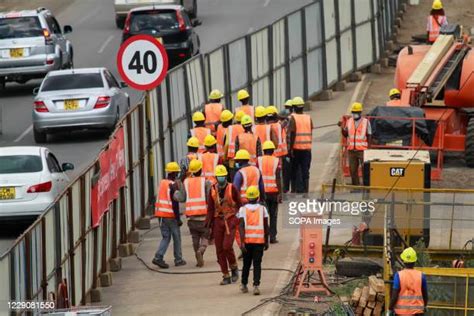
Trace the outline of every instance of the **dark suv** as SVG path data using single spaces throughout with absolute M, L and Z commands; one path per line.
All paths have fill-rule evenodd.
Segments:
M 193 24 L 182 6 L 176 5 L 156 5 L 152 6 L 140 7 L 130 11 L 127 16 L 123 32 L 122 42 L 135 35 L 143 34 L 150 35 L 156 38 L 164 45 L 168 55 L 170 66 L 177 65 L 199 53 L 200 41 L 198 36 L 194 29 L 198 22 Z

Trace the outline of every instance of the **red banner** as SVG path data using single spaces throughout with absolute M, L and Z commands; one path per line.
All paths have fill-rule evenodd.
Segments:
M 99 178 L 95 185 L 92 186 L 91 193 L 92 226 L 96 228 L 99 224 L 103 215 L 108 211 L 110 203 L 119 196 L 119 191 L 121 187 L 125 186 L 126 177 L 125 162 L 124 139 L 124 135 L 123 128 L 120 128 L 115 135 L 115 137 L 107 150 L 101 152 L 99 156 L 100 174 Z

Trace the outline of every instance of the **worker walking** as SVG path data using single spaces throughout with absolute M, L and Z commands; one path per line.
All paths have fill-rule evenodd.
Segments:
M 235 111 L 236 113 L 242 111 L 247 115 L 249 115 L 252 119 L 253 121 L 254 117 L 254 106 L 253 106 L 249 104 L 250 98 L 250 96 L 247 90 L 243 89 L 238 91 L 237 95 L 237 99 L 241 102 L 241 106 L 237 107 Z
M 224 155 L 224 161 L 228 164 L 229 168 L 230 177 L 232 180 L 235 172 L 234 159 L 236 152 L 236 139 L 240 134 L 244 133 L 244 129 L 241 123 L 242 118 L 246 115 L 243 111 L 238 111 L 233 119 L 235 120 L 234 124 L 230 125 L 227 130 L 225 138 Z
M 218 154 L 221 159 L 224 159 L 225 151 L 226 134 L 228 129 L 228 127 L 232 125 L 232 120 L 234 116 L 232 112 L 228 110 L 223 110 L 220 116 L 220 121 L 222 123 L 218 125 L 216 133 L 217 149 Z
M 262 145 L 265 141 L 270 140 L 271 134 L 271 127 L 270 125 L 266 123 L 266 108 L 260 105 L 255 108 L 255 123 L 254 130 L 256 135 L 260 140 L 260 141 Z
M 282 136 L 284 139 L 286 150 L 286 154 L 280 158 L 282 158 L 282 176 L 283 180 L 282 187 L 283 193 L 287 193 L 290 189 L 291 179 L 291 166 L 290 157 L 288 153 L 288 144 L 290 140 L 288 132 L 289 128 L 289 124 L 290 112 L 286 109 L 281 110 L 279 114 L 279 122 L 282 128 Z
M 290 114 L 293 113 L 293 108 L 292 99 L 289 99 L 285 102 L 284 107 L 287 111 L 288 109 L 288 111 Z
M 199 145 L 200 147 L 199 141 L 196 137 L 192 137 L 188 139 L 187 144 L 188 152 L 185 157 L 184 157 L 180 160 L 180 164 L 181 172 L 179 176 L 180 180 L 183 181 L 186 177 L 190 175 L 188 172 L 189 166 L 189 164 L 192 160 L 200 158 L 198 156 Z
M 241 149 L 245 149 L 250 155 L 250 162 L 254 165 L 256 165 L 257 157 L 262 156 L 261 146 L 261 142 L 258 136 L 254 133 L 253 122 L 252 118 L 247 115 L 243 115 L 241 122 L 243 129 L 244 127 L 244 132 L 240 134 L 236 137 L 235 144 L 235 150 L 237 151 Z
M 404 263 L 405 268 L 394 275 L 391 298 L 390 303 L 389 310 L 394 311 L 396 315 L 423 315 L 428 303 L 428 293 L 426 276 L 420 271 L 415 270 L 414 267 L 417 260 L 417 255 L 415 250 L 411 246 L 403 251 L 400 257 Z
M 401 92 L 396 88 L 392 88 L 389 92 L 389 101 L 385 104 L 388 106 L 400 106 L 401 104 Z
M 220 116 L 224 108 L 221 102 L 223 95 L 221 91 L 217 89 L 215 89 L 210 92 L 209 97 L 209 103 L 205 105 L 204 109 L 205 121 L 205 126 L 211 130 L 211 133 L 215 135 L 218 124 L 219 124 Z
M 434 43 L 438 37 L 440 33 L 441 27 L 448 25 L 448 22 L 444 11 L 442 2 L 439 0 L 435 0 L 432 4 L 432 9 L 427 19 L 427 35 L 428 43 Z
M 261 174 L 260 170 L 255 166 L 249 164 L 250 156 L 247 150 L 242 149 L 237 152 L 235 159 L 237 171 L 235 174 L 233 181 L 234 186 L 239 190 L 242 202 L 242 203 L 246 203 L 246 191 L 248 187 L 253 186 L 257 186 L 262 194 L 264 191 L 264 183 Z
M 172 198 L 176 190 L 175 181 L 180 171 L 179 163 L 173 162 L 169 162 L 166 166 L 167 178 L 160 181 L 157 199 L 155 205 L 155 215 L 159 220 L 162 239 L 158 249 L 152 261 L 153 264 L 165 269 L 169 268 L 169 266 L 164 260 L 164 256 L 172 239 L 173 239 L 174 261 L 176 266 L 186 265 L 186 261 L 182 259 L 181 239 L 180 226 L 183 226 L 180 217 L 179 203 Z
M 359 172 L 359 166 L 362 166 L 363 162 L 363 153 L 368 147 L 372 133 L 371 126 L 369 120 L 361 115 L 364 106 L 360 103 L 354 102 L 351 109 L 352 116 L 346 121 L 346 126 L 342 128 L 342 134 L 347 138 L 347 148 L 349 161 L 350 173 L 352 181 L 352 185 L 360 185 Z
M 288 154 L 286 136 L 286 132 L 281 123 L 278 116 L 278 109 L 274 106 L 270 106 L 266 108 L 267 116 L 267 122 L 271 127 L 270 139 L 276 147 L 274 154 L 277 157 L 284 157 Z
M 291 187 L 292 193 L 303 193 L 306 197 L 309 189 L 309 172 L 311 164 L 312 154 L 311 156 L 312 144 L 312 133 L 313 125 L 311 117 L 307 114 L 303 113 L 305 102 L 301 97 L 296 97 L 291 101 L 295 112 L 290 116 L 289 129 L 290 139 L 289 154 L 291 158 L 291 168 L 292 182 Z
M 198 152 L 202 153 L 203 152 L 205 151 L 204 143 L 204 139 L 207 135 L 211 134 L 211 130 L 209 128 L 205 127 L 205 117 L 203 113 L 198 111 L 193 114 L 192 119 L 195 125 L 195 127 L 190 130 L 189 137 L 196 137 L 199 141 L 199 148 Z
M 259 195 L 259 189 L 255 186 L 250 186 L 246 191 L 246 197 L 249 202 L 240 208 L 238 216 L 240 219 L 239 231 L 241 240 L 240 245 L 243 255 L 243 263 L 241 285 L 240 289 L 242 293 L 248 293 L 248 279 L 251 266 L 253 265 L 253 295 L 260 295 L 261 265 L 263 254 L 269 247 L 268 240 L 268 213 L 266 207 L 258 203 Z
M 235 188 L 233 184 L 227 181 L 228 173 L 226 167 L 222 165 L 218 165 L 215 169 L 215 176 L 218 182 L 212 186 L 208 206 L 207 220 L 215 243 L 217 258 L 221 271 L 223 275 L 223 279 L 220 284 L 225 285 L 237 282 L 239 276 L 237 262 L 233 247 L 233 242 L 240 222 L 236 216 L 241 204 L 239 191 Z M 231 271 L 229 275 L 229 267 Z
M 216 146 L 217 142 L 214 136 L 210 135 L 207 135 L 204 140 L 205 152 L 198 154 L 198 159 L 202 161 L 202 175 L 209 181 L 214 184 L 216 180 L 214 174 L 216 166 L 220 163 L 219 155 L 218 155 Z
M 263 149 L 264 155 L 258 158 L 258 167 L 262 175 L 264 186 L 266 207 L 267 206 L 270 218 L 270 243 L 278 243 L 277 234 L 278 204 L 282 202 L 281 175 L 280 159 L 274 156 L 275 146 L 272 141 L 266 141 L 263 145 Z

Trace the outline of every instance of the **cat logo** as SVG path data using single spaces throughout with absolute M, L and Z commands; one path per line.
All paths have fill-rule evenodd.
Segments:
M 404 177 L 405 173 L 405 168 L 397 167 L 394 167 L 390 168 L 390 176 L 393 177 Z

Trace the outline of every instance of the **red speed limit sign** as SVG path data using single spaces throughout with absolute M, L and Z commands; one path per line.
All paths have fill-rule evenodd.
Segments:
M 123 80 L 130 86 L 138 90 L 150 90 L 158 86 L 165 77 L 168 69 L 168 59 L 166 51 L 163 45 L 155 38 L 149 35 L 136 35 L 126 40 L 120 47 L 117 56 L 117 62 L 118 70 Z

